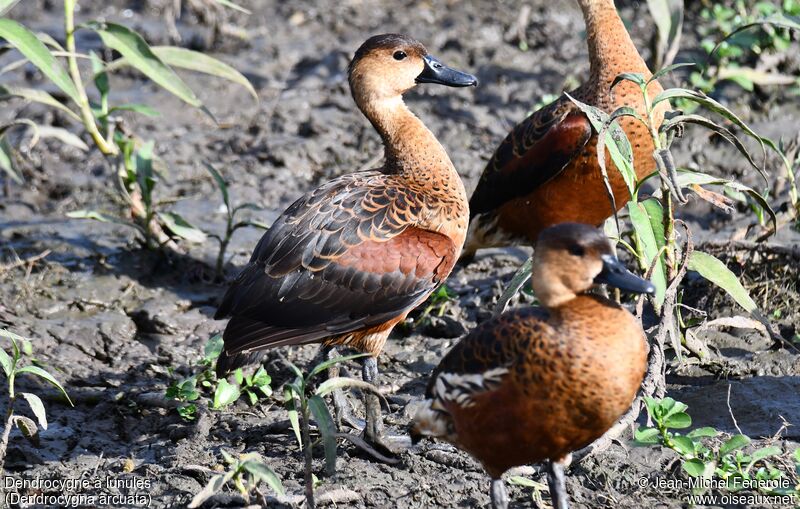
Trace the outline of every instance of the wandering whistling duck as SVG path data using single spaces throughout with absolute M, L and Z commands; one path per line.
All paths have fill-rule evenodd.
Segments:
M 588 119 L 565 94 L 554 102 L 533 113 L 514 128 L 499 146 L 488 163 L 470 200 L 470 226 L 463 257 L 469 260 L 479 248 L 533 243 L 544 228 L 562 222 L 576 222 L 599 225 L 613 213 L 597 160 L 596 135 Z M 647 79 L 651 74 L 638 52 L 617 12 L 613 0 L 578 0 L 586 23 L 590 65 L 588 80 L 568 95 L 610 113 L 622 106 L 632 107 L 642 116 L 645 112 L 642 94 L 637 84 L 625 81 L 610 89 L 614 78 L 624 72 L 644 74 Z M 631 117 L 623 117 L 619 122 L 632 144 L 636 174 L 641 179 L 655 170 L 652 140 L 645 126 Z M 608 157 L 607 169 L 617 208 L 622 207 L 630 197 L 622 177 Z M 656 128 L 661 124 L 667 105 L 664 101 L 653 114 Z M 647 90 L 651 99 L 664 89 L 654 80 Z
M 626 270 L 601 231 L 585 224 L 565 223 L 544 229 L 534 251 L 533 290 L 543 307 L 518 308 L 484 322 L 460 341 L 444 358 L 432 374 L 424 401 L 412 424 L 412 438 L 418 440 L 424 436 L 440 438 L 476 456 L 493 479 L 491 493 L 493 507 L 507 507 L 507 495 L 500 475 L 514 466 L 549 460 L 548 480 L 555 508 L 567 508 L 563 468 L 571 452 L 588 444 L 605 433 L 630 406 L 646 371 L 646 340 L 640 323 L 623 307 L 603 297 L 586 292 L 600 282 L 634 293 L 654 293 L 653 285 Z
M 349 82 L 354 101 L 381 136 L 385 147 L 385 163 L 381 168 L 342 175 L 303 196 L 285 210 L 259 241 L 249 263 L 228 288 L 215 318 L 232 317 L 224 332 L 224 348 L 215 369 L 221 375 L 258 357 L 253 353 L 274 347 L 322 342 L 326 345 L 343 345 L 371 355 L 364 360 L 363 377 L 368 382 L 376 381 L 377 357 L 393 327 L 447 278 L 464 243 L 468 222 L 468 204 L 464 186 L 443 146 L 402 101 L 402 95 L 418 83 L 436 83 L 452 87 L 477 86 L 476 77 L 447 67 L 430 55 L 422 44 L 404 35 L 388 34 L 371 37 L 357 50 L 349 68 Z M 365 437 L 370 443 L 381 446 L 382 422 L 378 397 L 367 395 Z

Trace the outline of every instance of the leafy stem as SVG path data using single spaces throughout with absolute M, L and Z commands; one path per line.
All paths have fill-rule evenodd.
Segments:
M 118 153 L 116 146 L 108 142 L 99 131 L 95 122 L 94 115 L 91 109 L 88 98 L 80 73 L 78 66 L 75 39 L 74 13 L 76 0 L 64 0 L 65 18 L 65 26 L 67 58 L 70 75 L 80 98 L 78 105 L 80 109 L 81 118 L 85 127 L 100 151 L 107 156 L 112 156 Z

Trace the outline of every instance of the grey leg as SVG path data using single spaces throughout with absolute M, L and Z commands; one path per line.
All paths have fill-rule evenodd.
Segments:
M 509 498 L 504 483 L 502 479 L 493 479 L 491 484 L 490 493 L 492 509 L 507 509 L 509 502 Z
M 378 396 L 368 391 L 363 391 L 366 416 L 366 423 L 364 429 L 364 436 L 367 441 L 376 445 L 381 444 L 383 432 L 383 417 L 381 411 L 380 400 Z M 377 386 L 378 369 L 377 360 L 374 356 L 369 356 L 363 361 L 362 376 L 364 381 L 373 385 Z
M 564 468 L 564 464 L 558 461 L 549 461 L 547 476 L 550 493 L 552 501 L 552 505 L 554 509 L 568 509 L 568 500 L 566 488 Z

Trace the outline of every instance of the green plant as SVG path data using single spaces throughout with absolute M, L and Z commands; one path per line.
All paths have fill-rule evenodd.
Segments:
M 230 383 L 226 378 L 217 379 L 213 367 L 223 348 L 223 339 L 219 333 L 209 339 L 204 348 L 204 354 L 198 363 L 200 371 L 186 378 L 174 381 L 170 384 L 165 393 L 165 398 L 181 402 L 177 407 L 178 414 L 186 420 L 192 420 L 196 417 L 197 407 L 195 402 L 203 396 L 203 390 L 210 395 L 212 410 L 219 410 L 236 402 L 242 395 L 246 396 L 250 404 L 254 405 L 263 397 L 268 397 L 272 396 L 271 378 L 262 366 L 258 366 L 253 373 L 245 375 L 243 369 L 239 368 L 234 371 L 234 383 Z
M 33 353 L 30 342 L 24 338 L 5 329 L 0 329 L 0 337 L 11 340 L 12 352 L 10 356 L 4 349 L 0 349 L 0 364 L 7 380 L 8 399 L 5 424 L 0 442 L 0 472 L 3 467 L 9 438 L 11 430 L 15 426 L 22 432 L 24 436 L 36 443 L 38 436 L 37 422 L 43 430 L 47 430 L 48 426 L 46 411 L 42 400 L 35 394 L 27 392 L 15 393 L 15 382 L 17 377 L 24 374 L 32 375 L 45 381 L 57 388 L 71 406 L 72 402 L 60 382 L 51 374 L 39 366 L 30 364 L 22 365 L 23 356 L 29 356 Z M 23 398 L 27 403 L 35 417 L 36 421 L 24 416 L 14 413 L 14 405 L 19 397 Z
M 363 381 L 345 377 L 334 377 L 328 379 L 315 388 L 312 387 L 312 382 L 316 376 L 328 370 L 331 366 L 345 361 L 363 357 L 368 354 L 359 354 L 339 357 L 322 362 L 315 366 L 306 374 L 289 361 L 288 366 L 295 372 L 295 380 L 284 385 L 284 402 L 298 445 L 302 449 L 304 456 L 306 505 L 311 509 L 315 508 L 314 495 L 314 475 L 312 470 L 313 446 L 310 436 L 310 421 L 313 415 L 324 448 L 325 456 L 325 469 L 328 475 L 334 475 L 336 466 L 337 446 L 336 439 L 338 435 L 333 419 L 323 397 L 330 392 L 348 387 L 353 387 L 372 392 L 380 396 L 380 392 L 375 386 Z
M 235 231 L 241 228 L 250 226 L 260 228 L 266 230 L 270 226 L 255 220 L 248 220 L 236 221 L 236 215 L 240 212 L 246 210 L 264 210 L 255 203 L 244 203 L 231 207 L 230 197 L 227 184 L 221 174 L 210 163 L 204 163 L 205 168 L 211 174 L 216 185 L 219 190 L 222 197 L 226 215 L 226 226 L 224 235 L 209 234 L 209 236 L 216 239 L 219 243 L 219 249 L 215 266 L 216 274 L 218 278 L 222 277 L 224 270 L 225 258 L 225 254 L 230 241 Z
M 26 62 L 35 66 L 68 98 L 66 103 L 60 102 L 45 90 L 6 85 L 0 91 L 4 96 L 16 96 L 54 108 L 71 121 L 80 124 L 114 171 L 116 195 L 122 206 L 122 213 L 117 215 L 88 210 L 73 211 L 69 216 L 116 223 L 134 228 L 140 235 L 142 243 L 150 249 L 166 245 L 175 248 L 174 238 L 181 238 L 193 242 L 205 240 L 205 234 L 176 213 L 162 210 L 154 194 L 157 183 L 165 177 L 165 166 L 154 154 L 154 142 L 142 140 L 127 129 L 120 114 L 124 112 L 152 116 L 158 115 L 157 110 L 141 104 L 110 104 L 111 81 L 108 74 L 127 65 L 133 67 L 162 88 L 189 104 L 211 115 L 202 102 L 172 68 L 178 67 L 219 77 L 244 86 L 257 100 L 255 90 L 243 75 L 223 62 L 198 52 L 176 47 L 150 47 L 138 33 L 122 25 L 108 22 L 91 21 L 75 26 L 76 0 L 64 0 L 65 43 L 63 47 L 50 36 L 36 34 L 18 22 L 4 18 L 0 19 L 0 37 L 23 55 L 23 59 L 6 67 L 13 69 Z M 79 53 L 76 45 L 75 32 L 80 29 L 93 31 L 99 35 L 105 47 L 120 54 L 122 58 L 106 63 L 95 53 Z M 19 179 L 19 173 L 13 171 L 14 152 L 0 133 L 0 166 Z M 90 99 L 79 65 L 79 59 L 91 63 L 91 75 L 96 94 Z M 67 70 L 63 66 L 60 59 L 66 60 Z
M 721 81 L 727 80 L 735 83 L 747 91 L 753 91 L 755 85 L 800 85 L 800 78 L 795 75 L 783 74 L 776 70 L 768 70 L 757 61 L 764 56 L 787 50 L 792 42 L 791 27 L 783 26 L 783 21 L 792 21 L 787 16 L 800 16 L 800 2 L 796 0 L 785 0 L 779 5 L 772 2 L 748 0 L 736 0 L 732 2 L 706 4 L 701 13 L 701 21 L 698 30 L 701 37 L 701 47 L 706 51 L 708 59 L 704 68 L 693 72 L 690 77 L 693 86 L 709 94 L 713 93 Z
M 220 491 L 227 483 L 232 482 L 234 486 L 249 504 L 251 492 L 255 490 L 260 498 L 261 505 L 266 507 L 266 501 L 257 489 L 258 483 L 265 482 L 277 495 L 284 495 L 285 492 L 279 477 L 256 453 L 243 454 L 237 459 L 221 449 L 222 456 L 229 467 L 225 473 L 212 476 L 207 485 L 194 496 L 188 507 L 193 508 L 199 507 L 212 496 Z
M 765 494 L 784 495 L 798 493 L 791 482 L 766 483 L 786 478 L 786 474 L 780 470 L 770 460 L 783 454 L 779 446 L 764 446 L 746 454 L 745 450 L 751 443 L 751 438 L 742 434 L 727 435 L 711 427 L 696 428 L 684 434 L 674 430 L 685 430 L 691 426 L 691 418 L 686 411 L 688 406 L 669 397 L 661 399 L 646 397 L 644 400 L 648 414 L 655 426 L 641 426 L 634 432 L 634 444 L 640 446 L 660 445 L 676 452 L 680 458 L 682 470 L 693 478 L 717 479 L 725 482 L 697 484 L 699 491 L 703 491 L 706 486 L 723 487 L 732 492 L 753 488 Z M 796 449 L 794 456 L 796 460 L 800 457 Z

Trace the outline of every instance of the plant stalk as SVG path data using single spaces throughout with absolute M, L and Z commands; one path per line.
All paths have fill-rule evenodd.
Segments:
M 5 425 L 2 436 L 0 439 L 0 474 L 4 472 L 4 465 L 10 433 L 13 426 L 13 408 L 15 399 L 13 393 L 9 398 L 8 406 Z
M 89 104 L 88 98 L 80 73 L 78 66 L 74 33 L 75 29 L 74 24 L 74 11 L 76 4 L 76 0 L 64 0 L 65 18 L 65 34 L 66 40 L 67 58 L 70 75 L 78 93 L 80 101 L 78 105 L 80 109 L 81 117 L 85 127 L 91 136 L 98 149 L 106 156 L 111 156 L 116 155 L 117 151 L 116 147 L 108 142 L 99 131 Z
M 301 403 L 302 415 L 301 431 L 303 443 L 305 472 L 304 475 L 306 501 L 308 509 L 315 509 L 314 491 L 312 467 L 313 453 L 310 439 L 309 418 L 309 410 L 305 396 L 303 394 Z

